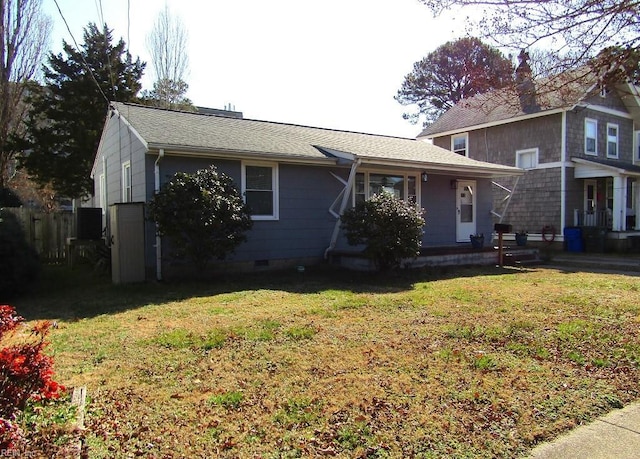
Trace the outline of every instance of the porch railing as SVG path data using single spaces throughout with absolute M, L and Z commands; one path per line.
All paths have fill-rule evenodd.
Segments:
M 589 227 L 602 227 L 610 229 L 612 228 L 612 218 L 608 210 L 596 211 L 592 212 L 588 211 L 581 211 L 578 209 L 574 209 L 574 226 Z

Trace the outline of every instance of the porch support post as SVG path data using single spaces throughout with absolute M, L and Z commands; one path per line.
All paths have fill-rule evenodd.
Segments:
M 324 253 L 324 258 L 327 259 L 330 251 L 334 249 L 336 244 L 340 229 L 341 217 L 347 205 L 356 175 L 356 171 L 362 160 L 357 158 L 352 164 L 349 176 L 343 192 L 342 201 L 339 210 L 339 214 L 335 224 L 330 243 Z
M 626 217 L 626 200 L 627 178 L 626 176 L 615 175 L 613 178 L 613 188 L 612 231 L 622 231 L 624 228 Z

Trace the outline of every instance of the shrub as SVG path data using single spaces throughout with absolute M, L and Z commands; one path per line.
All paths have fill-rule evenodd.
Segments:
M 240 244 L 246 240 L 244 233 L 253 226 L 248 210 L 231 178 L 222 173 L 218 173 L 214 165 L 193 174 L 177 173 L 154 197 L 149 204 L 149 218 L 157 223 L 159 235 L 168 237 L 171 241 L 177 257 L 188 257 L 201 272 L 211 258 L 216 258 L 222 260 Z
M 50 326 L 50 322 L 41 322 L 32 329 L 28 342 L 18 344 L 13 336 L 24 319 L 17 315 L 13 307 L 6 305 L 0 305 L 0 365 L 0 450 L 6 451 L 14 447 L 23 434 L 15 422 L 17 414 L 25 408 L 26 403 L 30 400 L 39 400 L 57 398 L 65 388 L 52 380 L 53 372 L 53 362 L 51 357 L 45 355 L 43 351 L 47 344 L 45 340 Z M 13 344 L 5 345 L 10 337 Z
M 422 215 L 423 211 L 412 204 L 396 198 L 389 193 L 384 192 L 373 196 L 369 201 L 360 202 L 353 208 L 346 210 L 342 216 L 342 227 L 350 245 L 365 245 L 364 253 L 372 259 L 378 270 L 385 270 L 398 266 L 403 258 L 415 257 L 419 254 L 425 221 Z
M 0 261 L 0 301 L 5 301 L 16 294 L 24 292 L 37 279 L 40 268 L 37 253 L 28 243 L 21 225 L 16 216 L 7 211 L 0 209 Z

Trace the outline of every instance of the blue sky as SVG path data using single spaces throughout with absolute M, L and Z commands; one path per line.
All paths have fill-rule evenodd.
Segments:
M 465 24 L 452 13 L 435 19 L 428 9 L 416 0 L 325 0 L 318 2 L 295 0 L 166 0 L 171 12 L 182 19 L 189 33 L 189 97 L 197 105 L 219 108 L 231 104 L 248 118 L 414 138 L 422 129 L 402 119 L 404 108 L 393 99 L 406 74 L 411 71 L 413 63 L 447 41 L 462 36 Z M 102 18 L 113 31 L 116 39 L 122 37 L 129 45 L 132 54 L 149 61 L 145 40 L 165 2 L 161 0 L 57 0 L 76 40 L 82 43 L 82 29 L 90 22 L 100 23 Z M 60 52 L 62 40 L 72 41 L 53 0 L 43 0 L 44 9 L 54 21 L 51 49 Z M 151 65 L 142 83 L 147 90 L 152 84 Z

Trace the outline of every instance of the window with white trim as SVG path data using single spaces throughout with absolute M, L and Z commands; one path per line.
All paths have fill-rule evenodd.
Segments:
M 122 202 L 132 202 L 132 186 L 131 167 L 130 160 L 122 164 Z
M 526 170 L 529 169 L 535 169 L 538 165 L 538 147 L 533 149 L 522 150 L 516 151 L 516 167 L 518 167 Z
M 355 203 L 362 202 L 381 192 L 387 192 L 400 199 L 419 204 L 417 189 L 418 175 L 370 172 L 361 172 L 356 174 L 354 189 L 354 195 Z
M 102 215 L 106 215 L 106 207 L 107 203 L 106 196 L 106 186 L 105 175 L 104 173 L 99 175 L 99 205 L 102 211 Z
M 585 155 L 597 155 L 597 120 L 589 119 L 585 119 Z
M 607 158 L 618 158 L 618 125 L 611 123 L 607 123 Z
M 253 220 L 276 220 L 279 218 L 278 189 L 278 169 L 277 164 L 263 163 L 242 163 L 242 191 L 245 202 L 249 208 Z
M 463 156 L 468 156 L 468 133 L 463 133 L 465 134 L 452 135 L 451 140 L 451 151 L 452 151 Z

